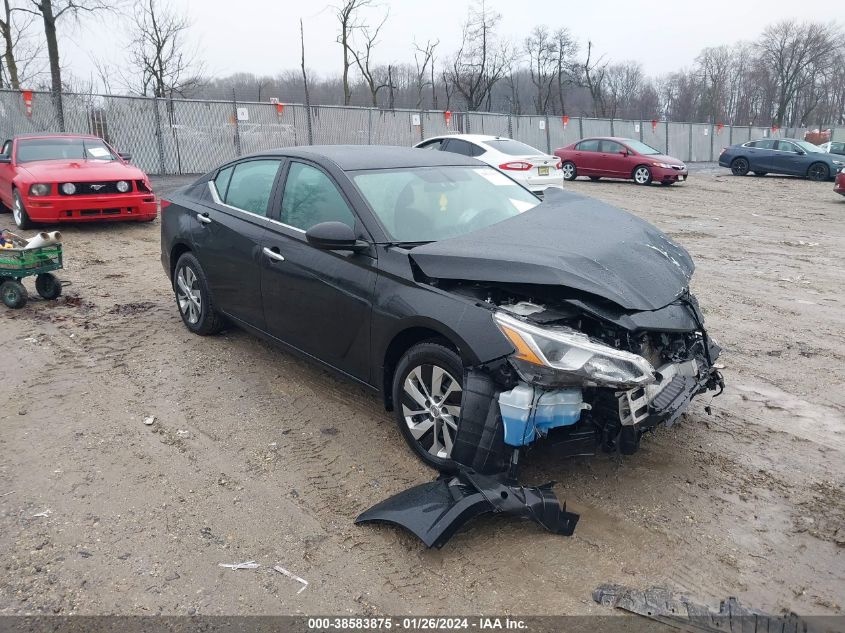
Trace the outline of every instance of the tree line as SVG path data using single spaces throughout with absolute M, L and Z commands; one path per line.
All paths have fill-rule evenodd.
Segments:
M 57 95 L 64 91 L 100 91 L 162 97 L 208 98 L 341 105 L 559 115 L 708 122 L 729 124 L 790 126 L 845 123 L 845 41 L 839 24 L 817 21 L 786 20 L 767 26 L 756 39 L 703 49 L 690 66 L 659 76 L 649 76 L 638 61 L 609 59 L 590 39 L 579 39 L 566 27 L 538 26 L 520 40 L 502 36 L 501 17 L 485 0 L 470 0 L 458 47 L 447 50 L 436 36 L 409 44 L 405 61 L 387 61 L 379 38 L 390 25 L 390 9 L 376 0 L 340 0 L 330 7 L 337 25 L 330 36 L 337 45 L 338 73 L 320 76 L 307 68 L 308 41 L 325 45 L 327 33 L 309 33 L 300 22 L 301 68 L 282 69 L 277 75 L 261 76 L 248 72 L 216 77 L 207 72 L 191 31 L 191 20 L 163 0 L 143 0 L 132 4 L 99 0 L 5 0 L 0 22 L 3 52 L 0 56 L 0 87 L 48 89 Z M 94 60 L 97 73 L 86 81 L 62 70 L 58 34 L 85 21 L 106 17 L 126 23 L 133 34 L 124 61 Z

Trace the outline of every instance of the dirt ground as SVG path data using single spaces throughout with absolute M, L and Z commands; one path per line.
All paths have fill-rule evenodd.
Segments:
M 689 249 L 698 265 L 694 283 L 712 333 L 723 347 L 727 392 L 719 399 L 700 398 L 680 424 L 646 437 L 638 454 L 620 459 L 606 455 L 562 461 L 540 450 L 530 454 L 523 478 L 532 483 L 555 479 L 557 492 L 582 518 L 572 539 L 550 535 L 532 524 L 492 518 L 478 520 L 439 551 L 430 551 L 397 528 L 352 525 L 355 515 L 375 502 L 434 475 L 415 460 L 377 398 L 237 329 L 209 339 L 193 336 L 182 326 L 159 257 L 159 224 L 63 226 L 69 285 L 57 303 L 34 300 L 22 311 L 0 310 L 0 614 L 565 614 L 607 613 L 589 599 L 594 586 L 613 581 L 641 588 L 662 584 L 713 604 L 730 594 L 757 608 L 813 614 L 842 613 L 845 588 L 845 202 L 830 185 L 779 177 L 738 178 L 708 166 L 680 186 L 643 188 L 629 183 L 576 181 L 569 188 L 624 207 L 653 222 Z M 217 565 L 252 560 L 262 565 L 256 570 L 231 571 Z M 273 570 L 278 564 L 308 581 L 307 589 Z M 186 180 L 158 179 L 161 193 Z

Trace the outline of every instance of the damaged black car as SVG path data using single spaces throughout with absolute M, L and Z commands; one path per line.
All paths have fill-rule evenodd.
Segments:
M 471 469 L 469 477 L 513 471 L 521 450 L 541 440 L 557 444 L 563 455 L 591 454 L 598 448 L 634 453 L 645 430 L 674 422 L 703 391 L 720 388 L 721 378 L 714 365 L 720 349 L 704 328 L 702 312 L 688 289 L 694 266 L 687 252 L 648 222 L 596 200 L 560 190 L 548 190 L 542 201 L 502 173 L 471 158 L 444 152 L 374 146 L 314 146 L 275 150 L 229 162 L 172 195 L 162 205 L 162 264 L 172 283 L 178 309 L 186 328 L 200 335 L 213 334 L 229 324 L 246 328 L 379 392 L 412 450 L 424 461 L 446 474 Z

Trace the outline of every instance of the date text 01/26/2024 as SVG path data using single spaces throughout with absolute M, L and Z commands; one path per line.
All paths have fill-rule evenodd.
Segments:
M 434 630 L 525 630 L 527 626 L 524 620 L 509 618 L 476 616 L 471 618 L 467 617 L 405 617 L 401 618 L 391 617 L 341 617 L 309 618 L 307 622 L 307 629 L 314 631 L 365 630 L 389 630 L 394 629 L 415 631 Z

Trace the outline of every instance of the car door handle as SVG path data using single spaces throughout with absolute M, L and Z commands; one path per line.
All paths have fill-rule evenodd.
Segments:
M 199 212 L 196 216 L 198 221 L 203 224 L 209 224 L 213 221 L 209 218 L 207 213 L 199 214 Z
M 263 250 L 263 254 L 272 260 L 277 261 L 285 261 L 285 257 L 275 250 L 264 246 Z

